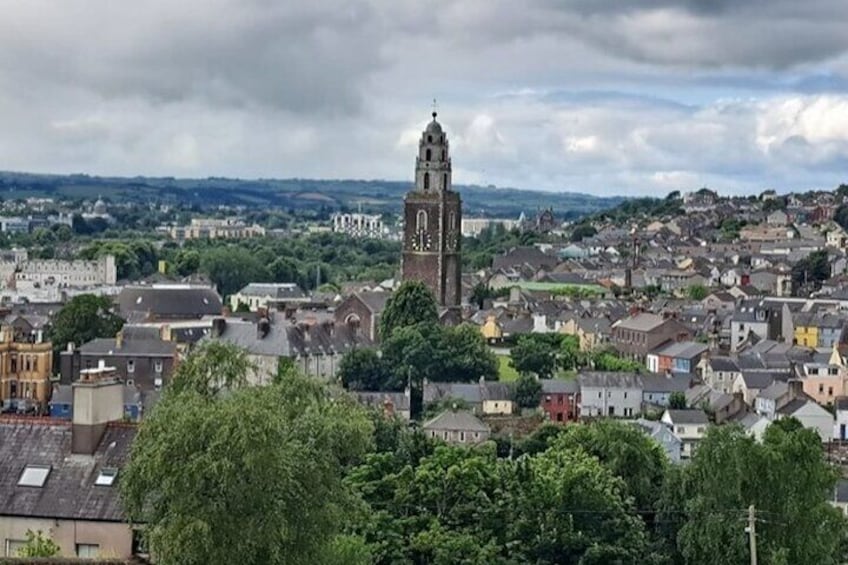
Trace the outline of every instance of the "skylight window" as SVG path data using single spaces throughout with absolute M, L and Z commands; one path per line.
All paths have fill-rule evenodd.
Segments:
M 116 478 L 118 473 L 118 469 L 112 468 L 102 468 L 95 482 L 95 486 L 112 486 Z
M 22 472 L 17 484 L 18 486 L 33 487 L 39 488 L 43 487 L 51 471 L 51 467 L 44 465 L 27 465 Z

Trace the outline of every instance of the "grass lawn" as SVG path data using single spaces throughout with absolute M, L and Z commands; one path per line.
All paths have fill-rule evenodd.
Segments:
M 505 382 L 511 382 L 518 379 L 518 373 L 510 364 L 511 358 L 507 355 L 498 355 L 499 371 L 499 380 Z

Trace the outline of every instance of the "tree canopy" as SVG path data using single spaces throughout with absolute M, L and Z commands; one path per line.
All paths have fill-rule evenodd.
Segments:
M 320 383 L 294 374 L 265 387 L 249 388 L 237 385 L 246 377 L 247 367 L 234 349 L 223 346 L 215 350 L 201 349 L 175 371 L 174 384 L 185 381 L 185 386 L 167 388 L 159 404 L 142 422 L 120 484 L 125 507 L 132 521 L 145 523 L 145 534 L 150 547 L 161 563 L 241 563 L 298 564 L 343 562 L 348 557 L 366 564 L 367 550 L 355 540 L 338 537 L 352 500 L 342 482 L 343 469 L 356 462 L 370 448 L 371 423 L 349 397 L 330 394 Z
M 84 294 L 73 297 L 56 315 L 52 322 L 49 332 L 49 337 L 57 351 L 64 350 L 69 342 L 78 345 L 86 343 L 96 338 L 108 338 L 115 337 L 124 324 L 124 320 L 113 312 L 113 305 L 109 297 Z
M 432 293 L 422 281 L 405 281 L 400 286 L 389 298 L 380 317 L 380 335 L 383 340 L 390 338 L 395 330 L 423 323 L 438 323 L 438 317 L 437 304 Z

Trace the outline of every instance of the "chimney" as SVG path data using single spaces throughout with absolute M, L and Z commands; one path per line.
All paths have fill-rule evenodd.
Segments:
M 93 456 L 109 422 L 122 420 L 124 414 L 123 399 L 123 386 L 116 377 L 114 368 L 101 366 L 96 369 L 88 369 L 80 372 L 80 380 L 73 384 L 72 453 Z
M 792 378 L 787 381 L 788 387 L 789 400 L 794 400 L 794 399 L 803 397 L 804 394 L 803 389 L 803 380 L 795 378 Z
M 223 334 L 226 327 L 226 318 L 214 318 L 212 321 L 211 338 L 219 338 Z
M 270 332 L 271 328 L 271 324 L 269 318 L 263 317 L 258 321 L 257 326 L 257 338 L 261 340 L 265 338 Z
M 123 329 L 118 331 L 116 335 L 116 349 L 119 350 L 122 348 L 123 342 Z

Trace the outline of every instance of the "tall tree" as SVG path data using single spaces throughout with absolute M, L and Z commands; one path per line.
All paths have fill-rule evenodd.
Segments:
M 380 318 L 380 335 L 383 340 L 389 338 L 396 329 L 416 325 L 420 323 L 438 323 L 437 305 L 432 293 L 425 284 L 419 281 L 404 281 L 388 300 Z
M 265 387 L 249 388 L 230 385 L 222 395 L 221 380 L 238 382 L 245 376 L 238 357 L 227 358 L 228 349 L 218 349 L 212 359 L 199 359 L 180 366 L 173 381 L 188 380 L 187 386 L 167 388 L 156 409 L 144 421 L 133 444 L 130 461 L 122 473 L 121 492 L 127 512 L 134 522 L 146 523 L 145 532 L 151 550 L 162 563 L 242 563 L 301 564 L 337 561 L 353 552 L 362 563 L 362 552 L 338 538 L 347 509 L 353 502 L 342 482 L 343 468 L 357 461 L 369 446 L 371 426 L 367 417 L 349 398 L 332 395 L 317 381 L 291 375 Z M 222 362 L 225 379 L 210 368 Z M 208 349 L 193 355 L 209 356 Z
M 339 364 L 338 371 L 339 378 L 345 388 L 349 390 L 372 391 L 387 390 L 387 381 L 390 377 L 388 369 L 378 354 L 376 350 L 369 348 L 358 348 L 346 353 Z
M 748 544 L 741 527 L 749 505 L 753 505 L 760 519 L 757 524 L 757 539 L 760 558 L 766 563 L 804 563 L 833 564 L 845 562 L 845 543 L 848 538 L 848 524 L 843 514 L 828 503 L 839 475 L 825 460 L 821 440 L 815 432 L 804 428 L 794 418 L 771 423 L 761 443 L 736 426 L 711 427 L 684 473 L 683 483 L 686 521 L 678 535 L 678 546 L 688 563 L 740 563 L 748 560 Z
M 536 377 L 526 374 L 522 374 L 515 383 L 514 387 L 513 396 L 514 401 L 522 408 L 531 408 L 538 407 L 542 393 L 542 385 Z
M 558 350 L 557 343 L 546 336 L 535 334 L 527 334 L 519 337 L 516 344 L 510 349 L 511 363 L 520 374 L 533 375 L 546 379 L 552 377 L 557 368 L 557 356 Z
M 60 351 L 66 348 L 68 343 L 79 345 L 86 343 L 96 338 L 114 337 L 123 326 L 124 320 L 113 312 L 114 305 L 108 297 L 89 294 L 82 294 L 74 297 L 56 314 L 48 334 L 56 350 Z

